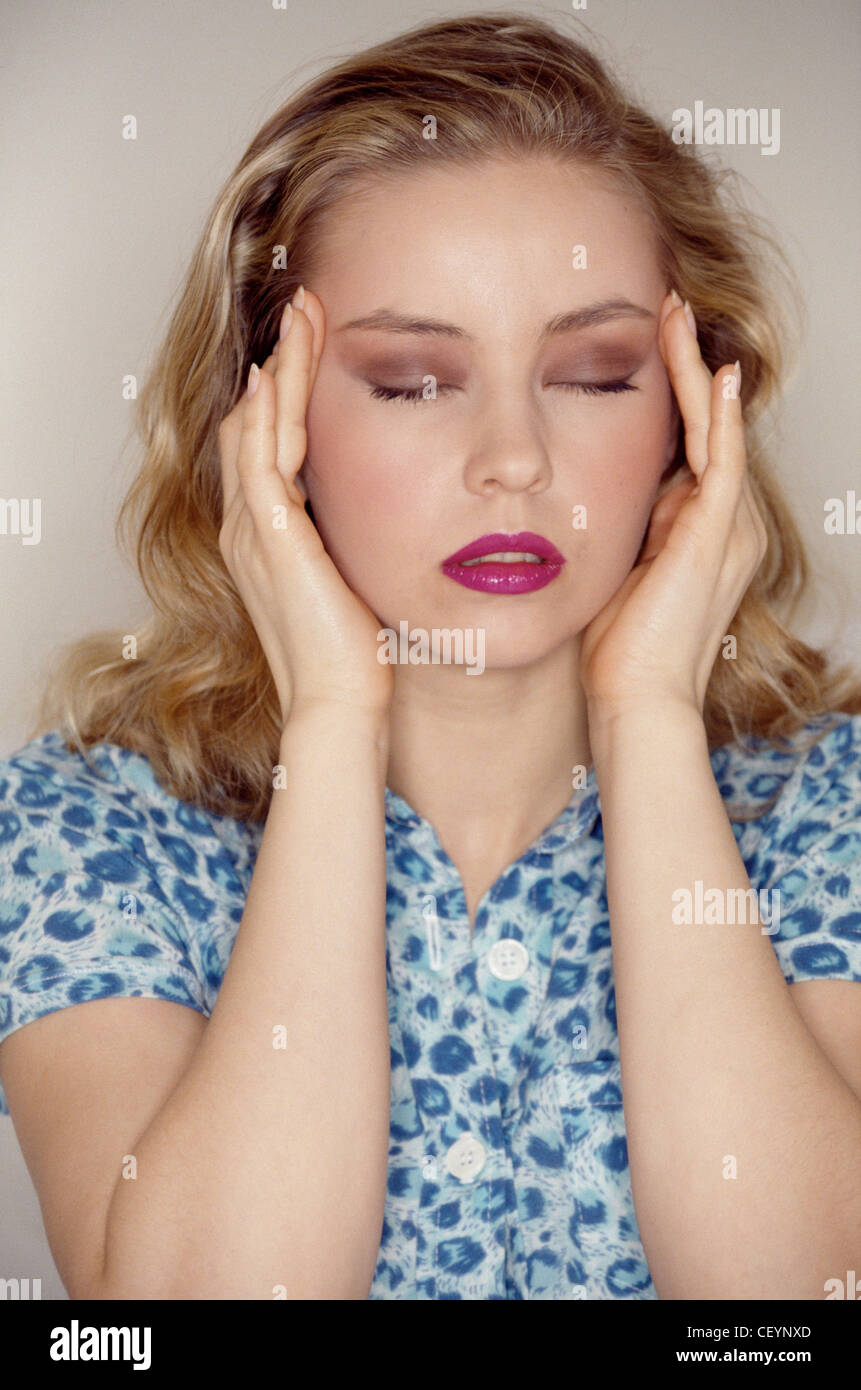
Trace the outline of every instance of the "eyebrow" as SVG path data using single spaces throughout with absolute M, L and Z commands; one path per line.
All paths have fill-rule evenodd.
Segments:
M 556 316 L 546 323 L 539 334 L 539 342 L 551 336 L 572 330 L 583 329 L 624 318 L 654 319 L 656 315 L 624 298 L 605 299 Z M 385 309 L 379 309 L 370 314 L 350 321 L 340 326 L 335 332 L 342 332 L 353 329 L 390 331 L 395 333 L 443 337 L 469 342 L 475 341 L 464 329 L 448 322 L 396 313 Z

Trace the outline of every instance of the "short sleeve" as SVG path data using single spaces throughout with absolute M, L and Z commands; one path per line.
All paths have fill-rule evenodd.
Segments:
M 71 762 L 52 764 L 46 744 L 43 760 L 20 755 L 0 763 L 0 1042 L 12 1032 L 46 1014 L 74 1004 L 112 996 L 140 996 L 182 1003 L 208 1015 L 200 958 L 190 932 L 164 890 L 162 868 L 177 872 L 128 796 L 91 773 L 77 775 Z M 9 1111 L 0 1086 L 0 1114 Z
M 769 818 L 757 854 L 757 888 L 767 882 L 769 925 L 778 927 L 769 934 L 787 983 L 824 978 L 861 981 L 861 718 L 846 719 L 806 752 L 788 780 Z

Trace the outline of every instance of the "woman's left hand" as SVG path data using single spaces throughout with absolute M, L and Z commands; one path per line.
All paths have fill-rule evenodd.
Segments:
M 721 367 L 713 377 L 701 357 L 698 342 L 688 326 L 680 300 L 667 296 L 662 306 L 658 342 L 684 421 L 686 455 L 691 473 L 665 491 L 653 508 L 646 540 L 638 561 L 618 591 L 582 632 L 580 672 L 590 716 L 605 720 L 638 708 L 684 704 L 702 713 L 706 689 L 724 635 L 767 549 L 767 530 L 752 495 L 747 469 L 741 404 L 733 365 Z

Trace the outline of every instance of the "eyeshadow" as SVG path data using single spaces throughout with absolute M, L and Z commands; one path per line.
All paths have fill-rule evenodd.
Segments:
M 619 342 L 617 325 L 606 325 L 580 331 L 552 341 L 538 360 L 543 373 L 569 375 L 591 373 L 598 377 L 629 375 L 642 366 L 654 345 L 654 336 L 650 332 L 645 342 L 640 333 Z M 375 345 L 367 342 L 340 349 L 339 355 L 345 368 L 354 376 L 394 382 L 417 379 L 429 374 L 439 377 L 458 376 L 469 372 L 469 354 L 439 342 L 391 343 Z M 602 326 L 605 334 L 612 334 L 615 327 L 616 339 L 601 340 Z
M 563 371 L 571 373 L 593 372 L 603 374 L 612 373 L 622 376 L 637 370 L 644 362 L 648 353 L 641 350 L 615 349 L 609 348 L 555 355 L 548 365 L 548 370 L 554 372 Z

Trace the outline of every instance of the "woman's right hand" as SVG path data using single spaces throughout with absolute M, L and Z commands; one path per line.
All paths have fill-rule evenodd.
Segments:
M 252 620 L 272 672 L 280 702 L 283 726 L 299 712 L 325 704 L 380 717 L 388 713 L 394 682 L 391 667 L 377 661 L 379 621 L 342 578 L 305 509 L 305 489 L 296 475 L 304 463 L 307 444 L 306 412 L 323 345 L 326 319 L 320 299 L 306 290 L 302 307 L 294 302 L 289 330 L 259 371 L 255 393 L 246 392 L 218 427 L 224 501 L 218 547 Z M 291 311 L 286 305 L 282 325 Z M 251 368 L 249 386 L 257 373 Z

